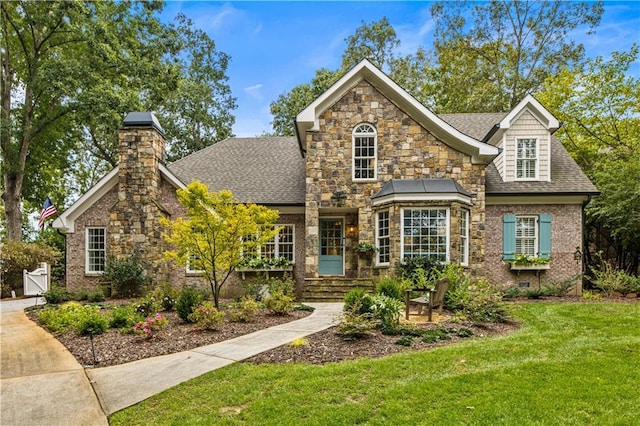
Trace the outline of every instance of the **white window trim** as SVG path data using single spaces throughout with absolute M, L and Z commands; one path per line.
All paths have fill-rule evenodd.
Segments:
M 391 228 L 391 218 L 389 210 L 382 210 L 377 212 L 376 211 L 375 223 L 376 247 L 380 247 L 379 240 L 380 242 L 379 226 L 379 222 L 380 218 L 379 217 L 381 213 L 387 213 L 389 223 L 387 228 L 389 233 L 386 237 L 389 241 L 389 248 L 390 250 L 391 242 L 390 234 Z M 380 256 L 379 250 L 376 254 L 376 266 L 389 266 L 390 262 L 379 262 Z
M 445 260 L 446 262 L 450 261 L 450 246 L 451 242 L 450 233 L 450 207 L 415 207 L 411 207 L 401 208 L 400 224 L 401 230 L 401 238 L 400 243 L 401 257 L 402 261 L 405 257 L 404 248 L 405 231 L 404 222 L 404 216 L 405 210 L 446 210 L 446 216 L 445 220 L 446 226 L 446 251 Z
M 540 226 L 539 221 L 539 215 L 516 215 L 516 219 L 515 224 L 516 228 L 515 233 L 515 254 L 524 254 L 517 251 L 518 231 L 517 227 L 518 225 L 518 219 L 529 218 L 534 219 L 534 234 L 535 232 L 534 241 L 534 256 L 539 256 L 539 236 L 540 232 L 539 230 Z
M 295 253 L 296 249 L 295 238 L 296 231 L 295 229 L 295 225 L 287 223 L 288 224 L 277 224 L 273 226 L 276 228 L 282 228 L 289 225 L 292 229 L 292 256 L 291 265 L 295 264 Z M 275 247 L 274 250 L 274 257 L 280 257 L 279 250 L 279 244 L 277 239 L 281 230 L 283 229 L 280 229 L 277 234 L 273 238 L 273 243 Z M 261 247 L 258 247 L 258 256 L 262 257 Z
M 106 227 L 98 226 L 85 227 L 85 274 L 95 276 L 103 275 L 104 271 L 91 271 L 89 268 L 90 265 L 89 260 L 90 256 L 89 255 L 89 236 L 90 232 L 88 231 L 95 229 L 99 229 L 103 230 L 104 236 L 104 242 L 105 264 L 105 268 L 106 266 L 107 240 L 107 232 Z
M 515 137 L 515 153 L 514 176 L 514 181 L 539 181 L 540 172 L 539 168 L 540 164 L 540 139 L 537 137 Z M 536 147 L 535 168 L 535 176 L 531 178 L 518 178 L 518 142 L 521 140 L 535 140 Z
M 185 271 L 187 275 L 199 275 L 204 273 L 206 271 L 202 270 L 198 270 L 192 269 L 191 270 L 190 261 L 191 256 L 188 256 L 185 268 Z
M 464 230 L 465 232 L 464 239 L 465 237 L 464 245 L 464 249 L 465 257 L 460 259 L 460 264 L 463 266 L 469 266 L 469 244 L 470 224 L 469 219 L 470 221 L 470 211 L 466 209 L 461 209 L 462 214 L 466 217 L 466 226 Z
M 378 135 L 376 127 L 372 123 L 362 122 L 355 126 L 352 131 L 352 180 L 358 182 L 377 181 L 378 155 L 377 140 L 378 142 Z M 356 154 L 355 156 L 356 149 L 355 142 L 357 137 L 368 137 L 373 136 L 374 140 L 374 178 L 355 178 Z M 368 125 L 374 129 L 374 133 L 365 133 L 356 135 L 355 131 L 362 125 Z

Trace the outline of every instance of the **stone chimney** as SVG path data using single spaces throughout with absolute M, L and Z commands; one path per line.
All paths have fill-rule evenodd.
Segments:
M 108 233 L 108 246 L 109 254 L 119 259 L 135 255 L 140 257 L 149 275 L 156 281 L 164 279 L 166 266 L 162 259 L 164 245 L 159 220 L 164 213 L 160 203 L 161 181 L 160 164 L 165 163 L 165 138 L 161 127 L 156 117 L 151 112 L 132 112 L 127 115 L 119 132 L 118 200 L 111 209 Z

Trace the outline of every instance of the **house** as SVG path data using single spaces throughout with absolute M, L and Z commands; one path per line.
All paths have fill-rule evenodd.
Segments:
M 156 282 L 169 281 L 177 285 L 198 281 L 196 273 L 166 264 L 161 254 L 165 247 L 158 222 L 160 217 L 177 217 L 183 213 L 174 192 L 196 178 L 213 190 L 229 189 L 242 202 L 253 202 L 279 210 L 282 229 L 267 252 L 291 259 L 298 297 L 315 300 L 334 297 L 352 286 L 370 286 L 373 278 L 392 274 L 401 258 L 428 255 L 443 261 L 459 262 L 475 276 L 484 277 L 497 286 L 537 287 L 540 283 L 565 280 L 581 272 L 582 265 L 575 251 L 582 251 L 583 207 L 598 192 L 553 134 L 561 123 L 530 95 L 508 113 L 435 115 L 368 61 L 363 60 L 296 116 L 297 137 L 230 138 L 167 165 L 161 126 L 151 113 L 130 113 L 119 132 L 120 164 L 60 216 L 53 225 L 67 234 L 67 278 L 69 288 L 95 286 L 108 253 L 126 255 L 135 252 L 143 256 Z M 523 266 L 511 263 L 517 253 L 551 259 L 548 264 Z M 379 249 L 367 258 L 351 250 L 359 242 L 372 243 Z

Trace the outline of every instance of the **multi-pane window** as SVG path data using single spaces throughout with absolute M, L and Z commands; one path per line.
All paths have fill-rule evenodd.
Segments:
M 384 211 L 377 212 L 377 245 L 378 249 L 377 256 L 377 263 L 380 265 L 385 265 L 390 263 L 390 233 L 389 210 Z
M 516 171 L 516 175 L 517 179 L 536 179 L 537 161 L 537 139 L 517 139 Z
M 468 265 L 469 259 L 469 211 L 465 209 L 461 209 L 460 212 L 460 263 L 463 265 Z
M 86 272 L 92 274 L 99 274 L 104 272 L 106 255 L 106 228 L 90 228 L 86 228 Z
M 537 216 L 516 216 L 515 233 L 516 238 L 515 245 L 515 253 L 533 256 L 537 256 L 538 238 Z
M 402 258 L 427 256 L 434 260 L 444 262 L 448 260 L 448 209 L 438 208 L 423 209 L 419 208 L 405 208 L 403 212 L 402 233 L 403 237 L 402 248 Z
M 263 258 L 270 258 L 283 257 L 294 263 L 294 225 L 276 225 L 281 228 L 277 235 L 270 241 L 264 244 L 260 248 L 260 253 Z
M 357 126 L 353 131 L 353 180 L 370 180 L 376 178 L 377 148 L 377 133 L 375 127 L 369 124 L 364 123 Z

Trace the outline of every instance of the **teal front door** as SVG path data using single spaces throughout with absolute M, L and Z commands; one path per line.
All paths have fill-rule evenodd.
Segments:
M 344 256 L 343 225 L 343 219 L 338 218 L 336 219 L 320 219 L 320 236 L 319 241 L 320 245 L 319 250 L 320 254 L 319 259 L 319 275 L 344 275 Z

